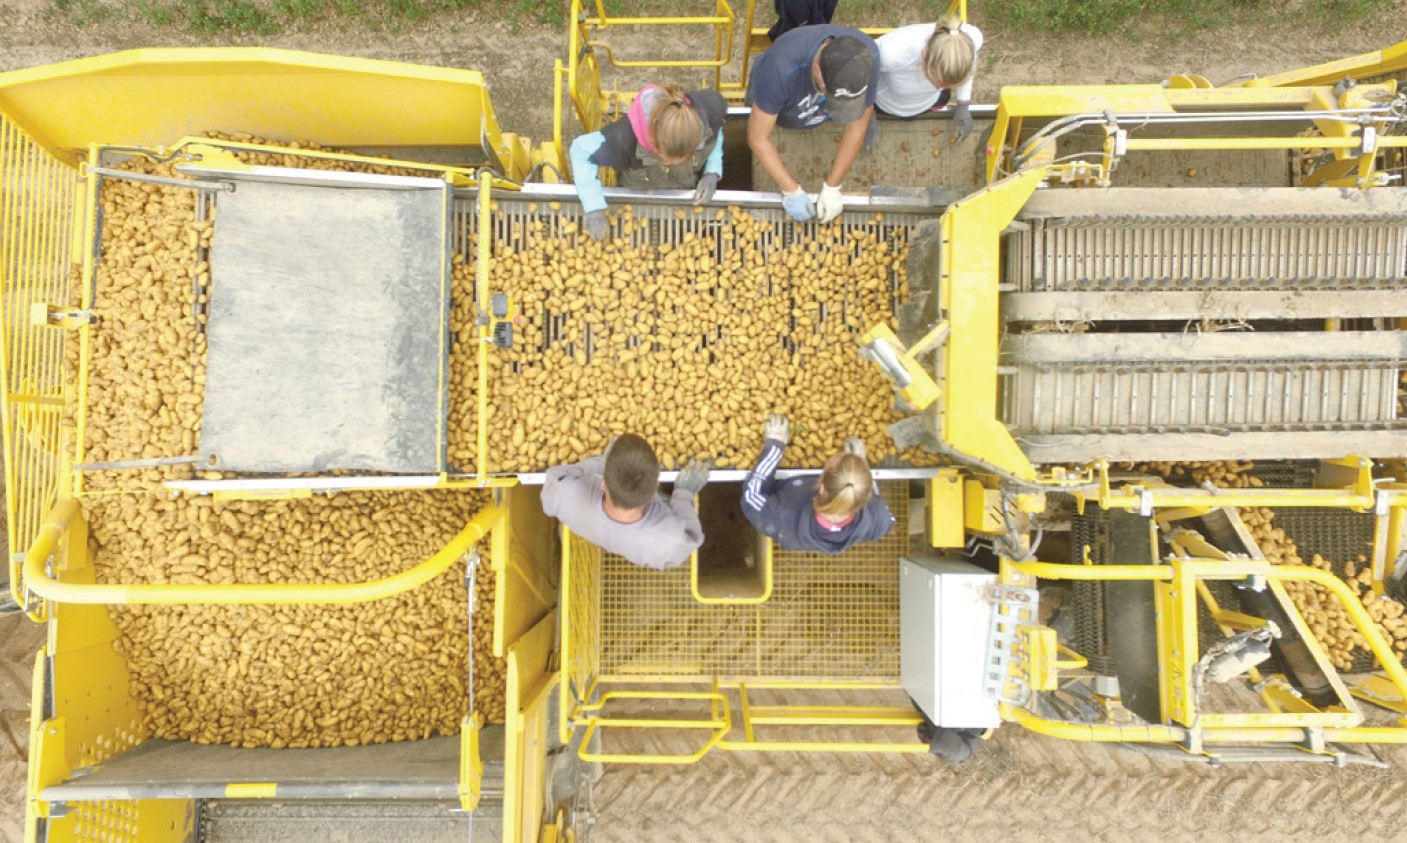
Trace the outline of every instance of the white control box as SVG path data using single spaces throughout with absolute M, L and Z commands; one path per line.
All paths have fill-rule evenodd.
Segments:
M 997 576 L 966 561 L 933 557 L 900 559 L 900 653 L 902 686 L 934 724 L 953 728 L 986 728 L 1001 725 L 998 703 L 986 696 L 983 690 L 984 663 L 993 605 L 986 596 L 986 588 L 997 584 Z

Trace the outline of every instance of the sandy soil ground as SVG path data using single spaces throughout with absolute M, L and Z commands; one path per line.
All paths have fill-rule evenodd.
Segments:
M 1233 766 L 1216 771 L 1202 764 L 1155 759 L 1120 748 L 1059 741 L 1005 726 L 965 765 L 949 769 L 932 756 L 715 753 L 687 767 L 609 767 L 594 789 L 599 816 L 591 840 L 596 843 L 654 840 L 846 841 L 1027 840 L 1165 841 L 1202 839 L 1347 841 L 1399 839 L 1406 814 L 1407 778 L 1401 773 L 1407 757 L 1400 748 L 1380 753 L 1394 763 L 1393 770 L 1351 767 L 1342 770 L 1289 764 Z
M 1156 760 L 1111 748 L 1073 746 L 1007 728 L 972 763 L 952 770 L 925 756 L 713 755 L 691 768 L 623 767 L 608 770 L 597 787 L 597 841 L 684 839 L 814 840 L 1067 839 L 1079 833 L 1093 839 L 1148 840 L 1229 834 L 1237 838 L 1393 839 L 1407 818 L 1407 782 L 1396 750 L 1386 754 L 1398 763 L 1394 771 L 1255 766 L 1219 771 Z M 176 30 L 158 30 L 127 24 L 79 29 L 50 15 L 48 0 L 0 0 L 0 71 L 138 47 L 253 44 L 484 70 L 506 129 L 542 139 L 551 129 L 551 62 L 565 54 L 563 31 L 480 22 L 471 11 L 442 17 L 392 36 L 321 28 L 269 38 L 207 38 Z M 978 84 L 978 99 L 990 99 L 1001 84 L 1156 82 L 1175 72 L 1195 72 L 1221 82 L 1249 72 L 1271 73 L 1383 47 L 1403 36 L 1402 27 L 1382 23 L 1407 19 L 1407 0 L 1403 0 L 1369 24 L 1331 32 L 1302 23 L 1244 26 L 1167 39 L 1153 22 L 1115 37 L 1016 36 L 990 30 Z M 0 841 L 20 840 L 30 670 L 43 631 L 19 616 L 0 618 L 0 712 L 7 737 L 0 741 Z M 620 34 L 623 48 L 645 45 L 641 35 Z

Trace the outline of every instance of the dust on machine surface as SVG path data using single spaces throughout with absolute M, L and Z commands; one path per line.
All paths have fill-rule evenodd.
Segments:
M 1004 87 L 997 103 L 972 105 L 977 131 L 954 142 L 950 115 L 881 121 L 878 145 L 852 169 L 835 223 L 792 223 L 745 142 L 747 71 L 768 40 L 746 14 L 621 22 L 577 2 L 557 85 L 557 132 L 539 144 L 504 131 L 480 73 L 264 49 L 138 50 L 0 75 L 4 424 L 10 536 L 9 599 L 49 632 L 36 662 L 26 832 L 30 841 L 278 839 L 333 828 L 341 838 L 569 840 L 589 835 L 598 765 L 685 764 L 731 752 L 929 753 L 915 729 L 1023 728 L 1067 740 L 1124 744 L 1193 761 L 1369 762 L 1356 744 L 1407 742 L 1407 627 L 1400 583 L 1407 444 L 1402 393 L 1407 274 L 1405 44 L 1327 65 L 1215 87 L 1194 74 L 1142 85 Z M 563 144 L 624 114 L 634 94 L 611 86 L 612 68 L 656 57 L 616 55 L 609 38 L 625 26 L 708 35 L 716 53 L 657 72 L 701 75 L 730 101 L 723 188 L 699 206 L 690 192 L 608 189 L 610 238 L 587 237 Z M 544 469 L 593 455 L 624 430 L 650 438 L 668 470 L 700 457 L 717 466 L 698 504 L 710 540 L 680 568 L 648 571 L 581 540 L 542 513 Z M 815 474 L 848 435 L 863 438 L 896 527 L 885 539 L 832 556 L 781 549 L 738 515 L 740 483 L 774 411 L 793 420 L 783 476 Z M 838 131 L 779 132 L 777 144 L 804 186 L 824 178 Z

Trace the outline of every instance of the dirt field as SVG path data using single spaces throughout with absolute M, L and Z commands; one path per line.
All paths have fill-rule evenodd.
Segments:
M 652 840 L 848 841 L 1027 840 L 1165 841 L 1202 839 L 1347 841 L 1400 839 L 1407 812 L 1406 754 L 1400 749 L 1380 753 L 1396 765 L 1389 771 L 1354 766 L 1343 770 L 1287 764 L 1235 766 L 1216 771 L 1200 764 L 1158 760 L 1118 748 L 1066 743 L 1005 726 L 964 766 L 949 769 L 930 756 L 713 753 L 696 765 L 678 768 L 609 767 L 596 787 L 595 802 L 601 816 L 592 836 L 594 843 Z
M 1394 770 L 1246 766 L 1222 771 L 1162 761 L 1111 748 L 1072 746 L 1007 727 L 967 766 L 948 770 L 927 756 L 713 755 L 691 768 L 619 767 L 608 770 L 596 788 L 596 803 L 602 814 L 594 841 L 680 840 L 873 841 L 1026 839 L 1166 840 L 1208 837 L 1310 839 L 1323 841 L 1396 839 L 1407 818 L 1407 755 L 1394 749 L 1384 753 Z M 1407 19 L 1406 0 L 1372 23 L 1326 34 L 1320 27 L 1281 24 L 1210 31 L 1169 41 L 1153 26 L 1117 37 L 1046 36 L 1020 37 L 989 31 L 977 88 L 979 100 L 991 100 L 1000 84 L 1155 82 L 1177 72 L 1202 73 L 1218 83 L 1249 72 L 1270 73 L 1384 47 L 1404 34 L 1402 26 L 1382 23 Z M 408 28 L 396 36 L 318 30 L 257 40 L 259 45 L 480 69 L 491 83 L 503 128 L 541 139 L 550 131 L 552 61 L 567 49 L 564 33 L 526 27 L 514 36 L 505 24 L 484 25 L 465 13 Z M 0 0 L 0 71 L 138 47 L 217 45 L 190 33 L 122 25 L 78 29 L 48 15 L 48 0 Z M 0 709 L 7 736 L 0 744 L 0 841 L 20 840 L 30 670 L 43 631 L 19 617 L 0 618 Z M 253 45 L 253 39 L 229 39 L 223 43 Z M 620 42 L 641 46 L 639 37 Z

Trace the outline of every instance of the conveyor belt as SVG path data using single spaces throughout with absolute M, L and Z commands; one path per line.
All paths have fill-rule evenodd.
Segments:
M 1384 456 L 1407 453 L 1407 423 L 1399 418 L 1397 394 L 1407 351 L 1407 334 L 1397 330 L 1339 331 L 1305 330 L 1331 317 L 1375 318 L 1407 316 L 1407 191 L 1360 192 L 1292 189 L 1048 191 L 1033 198 L 1006 239 L 1004 316 L 1012 331 L 1003 339 L 1002 419 L 1033 461 L 1267 458 L 1310 458 L 1345 452 L 1344 434 L 1352 434 L 1352 451 Z M 1243 331 L 1219 331 L 1207 319 L 1238 319 Z M 1167 322 L 1188 324 L 1183 331 L 1168 332 Z
M 1370 192 L 1288 188 L 1224 189 L 1117 189 L 1098 191 L 1049 191 L 1031 199 L 1006 241 L 1007 280 L 1018 292 L 1212 289 L 1297 290 L 1400 288 L 1407 273 L 1407 191 L 1393 188 Z

